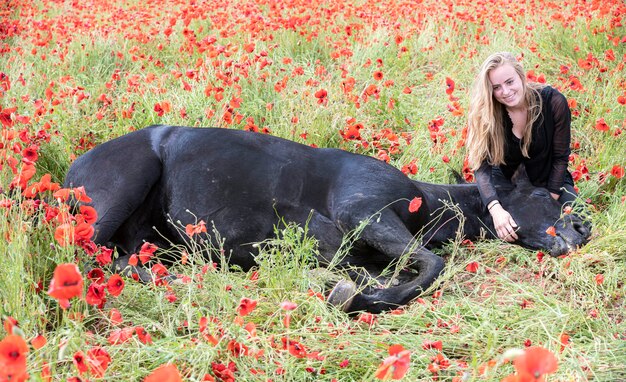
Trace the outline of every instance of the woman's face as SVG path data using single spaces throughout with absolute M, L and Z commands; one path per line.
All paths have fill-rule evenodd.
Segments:
M 504 64 L 491 70 L 488 74 L 489 79 L 492 85 L 493 94 L 496 100 L 504 105 L 508 108 L 514 108 L 523 106 L 524 96 L 524 91 L 522 81 L 520 77 L 515 70 L 510 64 Z

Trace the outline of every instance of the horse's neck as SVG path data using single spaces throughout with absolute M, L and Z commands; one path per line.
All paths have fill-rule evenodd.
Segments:
M 473 184 L 446 185 L 416 182 L 417 187 L 421 189 L 431 212 L 431 223 L 425 237 L 426 241 L 434 245 L 443 243 L 454 237 L 458 233 L 468 239 L 473 240 L 483 236 L 487 238 L 494 238 L 493 222 L 482 201 L 477 186 Z

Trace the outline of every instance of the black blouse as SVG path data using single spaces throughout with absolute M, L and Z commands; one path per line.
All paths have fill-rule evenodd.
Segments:
M 521 150 L 521 140 L 514 135 L 512 130 L 513 124 L 507 112 L 503 109 L 503 117 L 506 143 L 505 150 L 505 164 L 498 166 L 506 178 L 510 179 L 520 164 L 524 163 L 529 179 L 533 185 L 546 188 L 552 193 L 561 194 L 561 189 L 566 181 L 573 184 L 571 176 L 567 169 L 570 152 L 571 126 L 571 114 L 567 100 L 559 91 L 549 86 L 547 86 L 541 90 L 542 104 L 542 110 L 538 119 L 533 123 L 532 140 L 529 149 L 529 159 L 523 156 Z M 497 199 L 496 191 L 491 178 L 493 167 L 485 159 L 479 168 L 475 173 L 475 178 L 485 207 L 492 201 Z

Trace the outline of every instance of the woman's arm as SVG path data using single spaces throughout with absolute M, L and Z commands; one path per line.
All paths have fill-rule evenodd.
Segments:
M 553 117 L 554 127 L 552 151 L 552 168 L 548 179 L 547 188 L 556 200 L 560 195 L 564 182 L 570 154 L 571 128 L 571 112 L 566 98 L 559 92 L 554 90 L 550 100 Z
M 492 166 L 485 159 L 481 165 L 474 173 L 475 180 L 478 187 L 483 204 L 487 207 L 494 201 L 497 200 L 497 195 L 496 190 L 493 184 L 491 179 L 492 173 Z
M 501 239 L 509 242 L 513 242 L 518 239 L 516 232 L 518 226 L 511 216 L 502 206 L 498 201 L 495 187 L 492 182 L 492 167 L 485 159 L 481 165 L 474 173 L 476 181 L 482 201 L 487 208 L 493 220 L 497 236 Z

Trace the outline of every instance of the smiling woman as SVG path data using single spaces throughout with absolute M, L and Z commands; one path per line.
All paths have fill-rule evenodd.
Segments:
M 522 65 L 510 52 L 498 52 L 488 57 L 482 65 L 472 89 L 469 117 L 468 142 L 468 161 L 473 169 L 483 202 L 492 216 L 497 234 L 501 239 L 512 242 L 518 239 L 516 231 L 520 228 L 498 199 L 494 187 L 494 179 L 511 178 L 516 169 L 523 163 L 533 185 L 547 188 L 554 199 L 569 206 L 577 196 L 572 177 L 567 168 L 570 153 L 571 115 L 567 101 L 561 93 L 552 87 L 528 82 Z

